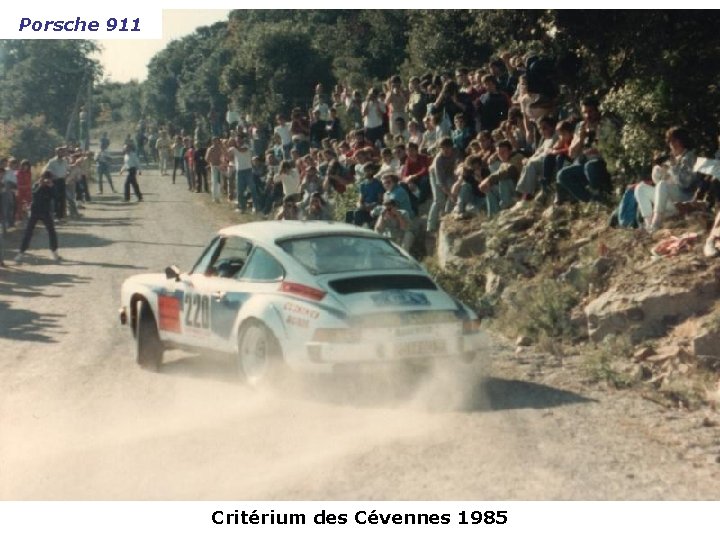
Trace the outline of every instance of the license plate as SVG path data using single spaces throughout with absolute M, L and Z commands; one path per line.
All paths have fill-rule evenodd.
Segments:
M 448 351 L 445 340 L 422 340 L 395 344 L 395 355 L 402 358 L 406 357 L 423 356 L 430 356 L 444 354 Z

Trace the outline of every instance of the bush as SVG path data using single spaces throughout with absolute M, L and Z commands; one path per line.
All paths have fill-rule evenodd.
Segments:
M 577 305 L 581 296 L 572 286 L 548 279 L 536 284 L 519 289 L 511 301 L 504 302 L 497 323 L 503 332 L 515 335 L 526 335 L 536 340 L 540 338 L 551 338 L 558 339 L 575 337 L 576 331 L 570 317 L 570 310 Z
M 47 160 L 54 154 L 54 149 L 63 144 L 63 138 L 53 129 L 47 125 L 43 116 L 25 117 L 4 123 L 0 135 L 0 156 L 13 156 L 21 160 L 27 159 L 34 163 Z

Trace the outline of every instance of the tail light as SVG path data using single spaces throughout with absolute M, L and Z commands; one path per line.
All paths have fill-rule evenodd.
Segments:
M 280 287 L 280 291 L 283 292 L 310 299 L 316 301 L 322 300 L 326 296 L 326 291 L 297 283 L 283 281 Z
M 463 334 L 468 334 L 477 333 L 480 329 L 481 323 L 481 319 L 469 319 L 463 321 Z

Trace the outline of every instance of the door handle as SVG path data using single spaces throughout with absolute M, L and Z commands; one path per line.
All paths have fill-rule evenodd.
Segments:
M 218 291 L 211 293 L 212 298 L 216 301 L 222 301 L 226 298 L 226 293 L 221 291 Z

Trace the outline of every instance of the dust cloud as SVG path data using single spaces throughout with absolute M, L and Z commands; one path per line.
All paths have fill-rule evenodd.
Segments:
M 251 389 L 239 379 L 231 358 L 204 358 L 174 351 L 167 353 L 161 374 L 147 373 L 123 360 L 116 369 L 87 368 L 79 379 L 68 374 L 54 380 L 44 380 L 38 392 L 14 394 L 12 402 L 3 402 L 0 441 L 0 499 L 173 499 L 299 499 L 321 485 L 329 498 L 359 498 L 363 493 L 342 479 L 355 467 L 378 450 L 389 452 L 443 430 L 446 414 L 484 408 L 480 363 L 468 365 L 447 361 L 422 370 L 391 370 L 372 367 L 368 372 L 289 377 L 275 388 Z

